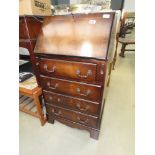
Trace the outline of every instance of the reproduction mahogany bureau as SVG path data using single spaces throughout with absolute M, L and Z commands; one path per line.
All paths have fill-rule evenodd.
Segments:
M 113 12 L 105 12 L 103 13 L 76 14 L 45 17 L 40 33 L 38 37 L 34 51 L 36 59 L 35 63 L 36 75 L 39 82 L 38 83 L 43 89 L 43 95 L 45 102 L 48 122 L 53 123 L 57 120 L 69 126 L 76 128 L 88 130 L 91 138 L 98 139 L 103 110 L 105 101 L 108 66 L 109 55 L 110 55 L 108 51 L 110 39 L 112 25 L 115 13 Z

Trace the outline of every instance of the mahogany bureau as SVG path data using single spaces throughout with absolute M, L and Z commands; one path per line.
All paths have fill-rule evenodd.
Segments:
M 71 127 L 88 130 L 91 138 L 98 139 L 100 128 L 106 93 L 106 87 L 108 67 L 109 63 L 108 60 L 110 55 L 108 52 L 110 38 L 112 25 L 115 13 L 113 12 L 103 13 L 77 14 L 68 15 L 52 16 L 45 17 L 40 33 L 38 37 L 34 51 L 36 59 L 35 65 L 36 71 L 36 75 L 40 85 L 43 89 L 43 94 L 45 102 L 48 122 L 53 123 L 57 120 Z

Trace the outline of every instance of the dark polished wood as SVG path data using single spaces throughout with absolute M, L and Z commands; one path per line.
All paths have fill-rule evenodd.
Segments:
M 96 71 L 97 64 L 89 63 L 85 63 L 73 61 L 66 61 L 62 60 L 48 59 L 42 58 L 38 61 L 40 62 L 39 66 L 40 72 L 44 75 L 50 76 L 53 77 L 59 77 L 67 79 L 69 78 L 73 79 L 77 79 L 83 81 L 96 81 L 96 79 L 97 69 Z
M 69 126 L 81 129 L 88 130 L 91 138 L 98 139 L 106 94 L 107 78 L 110 75 L 108 71 L 109 61 L 109 56 L 113 54 L 108 54 L 109 44 L 114 15 L 114 12 L 105 12 L 101 13 L 80 14 L 57 16 L 51 16 L 45 17 L 34 51 L 36 58 L 35 67 L 39 84 L 43 89 L 43 94 L 45 102 L 48 122 L 53 124 L 55 119 Z
M 57 61 L 59 57 L 59 60 L 66 62 L 73 62 L 77 64 L 96 64 L 96 76 L 95 81 L 91 81 L 87 80 L 85 78 L 77 79 L 79 78 L 74 79 L 68 76 L 67 79 L 68 80 L 72 80 L 73 82 L 73 80 L 81 82 L 82 81 L 86 81 L 88 83 L 92 84 L 103 85 L 103 83 L 105 76 L 107 65 L 106 61 L 101 60 L 92 58 L 85 58 L 81 59 L 80 57 L 66 56 L 59 55 L 45 54 L 36 54 L 37 59 L 36 60 L 36 67 L 37 71 L 41 73 L 40 66 L 41 63 L 40 62 L 41 59 L 51 59 L 51 61 Z M 51 74 L 50 77 L 55 77 L 57 76 L 55 76 Z M 66 79 L 65 77 L 61 75 L 61 78 Z M 57 75 L 58 79 L 59 77 Z M 70 74 L 69 72 L 68 74 Z
M 36 42 L 36 40 L 20 39 L 19 40 L 19 47 L 22 47 L 28 49 L 28 50 L 30 53 L 30 55 L 33 55 L 33 50 L 35 46 Z M 30 58 L 32 58 L 31 56 Z
M 61 16 L 46 17 L 44 20 L 43 26 L 42 26 L 40 34 L 38 38 L 34 52 L 36 53 L 40 53 L 64 55 L 68 55 L 84 57 L 91 57 L 95 58 L 106 59 L 107 58 L 107 54 L 109 42 L 109 37 L 111 32 L 112 24 L 114 16 L 114 13 L 110 12 L 106 13 L 102 13 L 86 14 L 80 14 Z
M 51 105 L 46 104 L 47 113 L 50 115 L 55 116 L 62 117 L 69 120 L 83 124 L 87 126 L 96 127 L 97 127 L 97 121 L 98 117 L 87 115 L 86 114 L 74 111 L 60 107 L 58 107 Z
M 97 101 L 99 102 L 101 101 L 101 97 L 102 87 L 97 85 L 92 85 L 84 83 L 80 83 L 72 81 L 64 80 L 55 78 L 51 78 L 47 77 L 41 75 L 40 80 L 41 86 L 42 84 L 43 89 L 50 91 L 67 95 L 74 96 L 80 98 L 89 100 L 93 101 Z
M 44 90 L 43 92 L 44 98 L 46 103 L 51 104 L 58 106 L 63 107 L 70 109 L 76 110 L 82 112 L 87 113 L 85 114 L 98 115 L 99 109 L 99 103 L 97 102 L 93 102 L 85 100 L 80 99 L 73 97 L 68 96 L 55 93 Z
M 34 49 L 38 35 L 40 31 L 43 20 L 43 17 L 39 16 L 19 16 L 19 47 L 22 47 L 28 49 L 28 50 L 30 54 L 30 60 L 32 64 L 32 68 L 34 73 L 37 74 L 36 70 L 35 69 L 35 63 L 33 63 L 37 60 L 35 60 Z M 37 81 L 38 83 L 40 82 L 38 81 Z
M 61 118 L 63 117 L 54 116 L 54 117 L 47 114 L 47 119 L 49 123 L 53 124 L 54 123 L 54 119 L 55 119 L 62 123 L 67 125 L 68 126 L 72 127 L 73 128 L 77 128 L 83 130 L 88 130 L 90 133 L 90 137 L 94 139 L 98 140 L 100 130 L 99 132 L 99 129 L 90 127 L 88 126 L 83 125 L 85 124 L 81 124 L 77 122 L 71 121 L 67 119 Z
M 25 22 L 25 18 L 24 17 L 20 17 L 19 20 L 19 38 L 24 39 L 30 38 L 29 37 L 29 35 L 28 32 L 29 34 L 26 23 Z
M 124 53 L 125 55 L 125 51 L 135 51 L 135 49 L 126 49 L 126 46 L 130 44 L 135 44 L 135 42 L 133 41 L 128 41 L 124 42 L 118 41 L 121 43 L 122 43 L 121 51 L 119 55 L 119 56 L 124 57 L 125 57 Z
M 37 38 L 40 31 L 42 22 L 43 22 L 43 18 L 42 17 L 32 16 L 20 16 L 19 19 L 19 38 L 22 39 L 35 39 L 36 41 L 36 37 Z

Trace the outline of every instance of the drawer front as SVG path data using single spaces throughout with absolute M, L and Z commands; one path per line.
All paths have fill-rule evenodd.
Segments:
M 88 84 L 75 82 L 66 80 L 62 80 L 54 78 L 49 78 L 41 76 L 40 79 L 41 86 L 45 89 L 50 91 L 63 94 L 68 95 L 75 97 L 86 99 L 92 101 L 96 101 L 100 102 L 101 100 L 101 95 L 102 91 L 101 90 L 102 87 L 97 85 L 90 85 Z
M 48 76 L 60 78 L 69 79 L 67 78 L 83 81 L 87 81 L 92 82 L 96 81 L 96 72 L 97 64 L 90 63 L 78 62 L 72 61 L 58 60 L 52 59 L 40 58 L 39 63 L 39 69 L 41 73 L 42 74 Z
M 44 98 L 46 103 L 51 104 L 61 106 L 68 108 L 69 108 L 82 112 L 89 114 L 92 114 L 97 115 L 99 110 L 99 103 L 95 102 L 91 102 L 84 100 L 82 100 L 66 96 L 50 92 L 44 91 L 43 92 Z
M 78 113 L 69 110 L 56 107 L 50 106 L 51 105 L 46 105 L 46 110 L 49 115 L 57 116 L 65 118 L 69 120 L 83 124 L 88 126 L 95 127 L 97 126 L 97 123 L 98 117 L 89 116 L 85 115 L 82 114 L 77 112 Z

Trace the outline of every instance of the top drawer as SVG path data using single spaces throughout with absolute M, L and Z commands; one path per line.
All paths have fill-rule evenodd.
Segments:
M 69 79 L 67 78 L 74 79 L 82 81 L 87 81 L 92 82 L 96 81 L 97 64 L 91 63 L 77 62 L 73 61 L 57 60 L 55 59 L 39 58 L 39 69 L 41 73 L 42 74 L 48 76 L 60 78 Z

